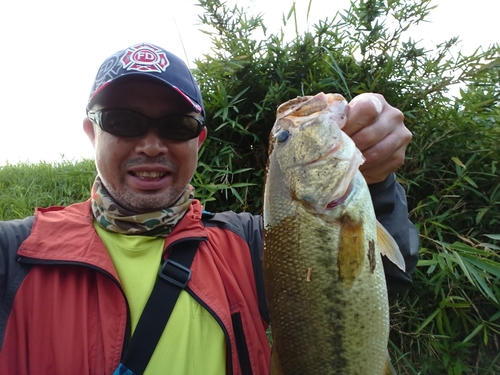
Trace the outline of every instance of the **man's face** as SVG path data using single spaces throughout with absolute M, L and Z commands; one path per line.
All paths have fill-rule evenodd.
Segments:
M 187 141 L 174 141 L 161 137 L 157 128 L 150 127 L 145 135 L 136 137 L 119 137 L 103 131 L 87 118 L 84 122 L 84 129 L 95 148 L 95 160 L 98 173 L 106 189 L 118 204 L 130 210 L 141 213 L 153 211 L 171 206 L 180 196 L 192 178 L 197 163 L 198 151 L 206 136 L 206 127 L 198 137 Z M 123 83 L 118 83 L 106 89 L 105 95 L 93 106 L 93 110 L 108 108 L 133 110 L 151 118 L 158 118 L 171 114 L 184 114 L 197 115 L 179 94 L 166 86 L 151 82 L 132 81 Z

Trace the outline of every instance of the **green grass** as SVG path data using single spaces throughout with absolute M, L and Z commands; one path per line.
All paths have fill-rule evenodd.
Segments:
M 64 160 L 56 163 L 41 162 L 37 164 L 29 163 L 9 164 L 0 167 L 0 220 L 6 220 L 25 217 L 33 214 L 35 207 L 45 207 L 53 205 L 66 205 L 89 198 L 91 187 L 96 175 L 95 166 L 93 160 L 84 160 L 74 163 Z

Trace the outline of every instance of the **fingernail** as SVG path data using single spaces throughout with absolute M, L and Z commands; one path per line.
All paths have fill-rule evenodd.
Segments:
M 370 99 L 372 102 L 378 114 L 380 114 L 382 112 L 382 108 L 383 106 L 381 101 L 375 96 L 371 96 Z

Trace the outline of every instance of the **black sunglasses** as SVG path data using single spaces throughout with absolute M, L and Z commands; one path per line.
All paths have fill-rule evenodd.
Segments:
M 90 120 L 97 125 L 104 131 L 117 136 L 124 137 L 135 137 L 145 135 L 149 126 L 154 126 L 158 128 L 160 135 L 164 138 L 172 140 L 183 141 L 195 138 L 200 134 L 204 126 L 203 119 L 190 115 L 169 115 L 156 119 L 152 119 L 139 113 L 130 110 L 118 109 L 102 109 L 88 111 L 87 115 Z

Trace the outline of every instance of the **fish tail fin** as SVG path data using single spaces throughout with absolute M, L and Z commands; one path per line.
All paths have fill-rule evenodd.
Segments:
M 380 253 L 388 258 L 392 262 L 402 270 L 405 271 L 405 261 L 401 252 L 396 242 L 386 229 L 377 221 L 377 238 L 379 246 Z
M 284 375 L 276 350 L 273 347 L 272 351 L 271 358 L 270 375 Z
M 391 362 L 389 352 L 387 352 L 387 356 L 385 365 L 383 375 L 397 375 L 397 374 Z

